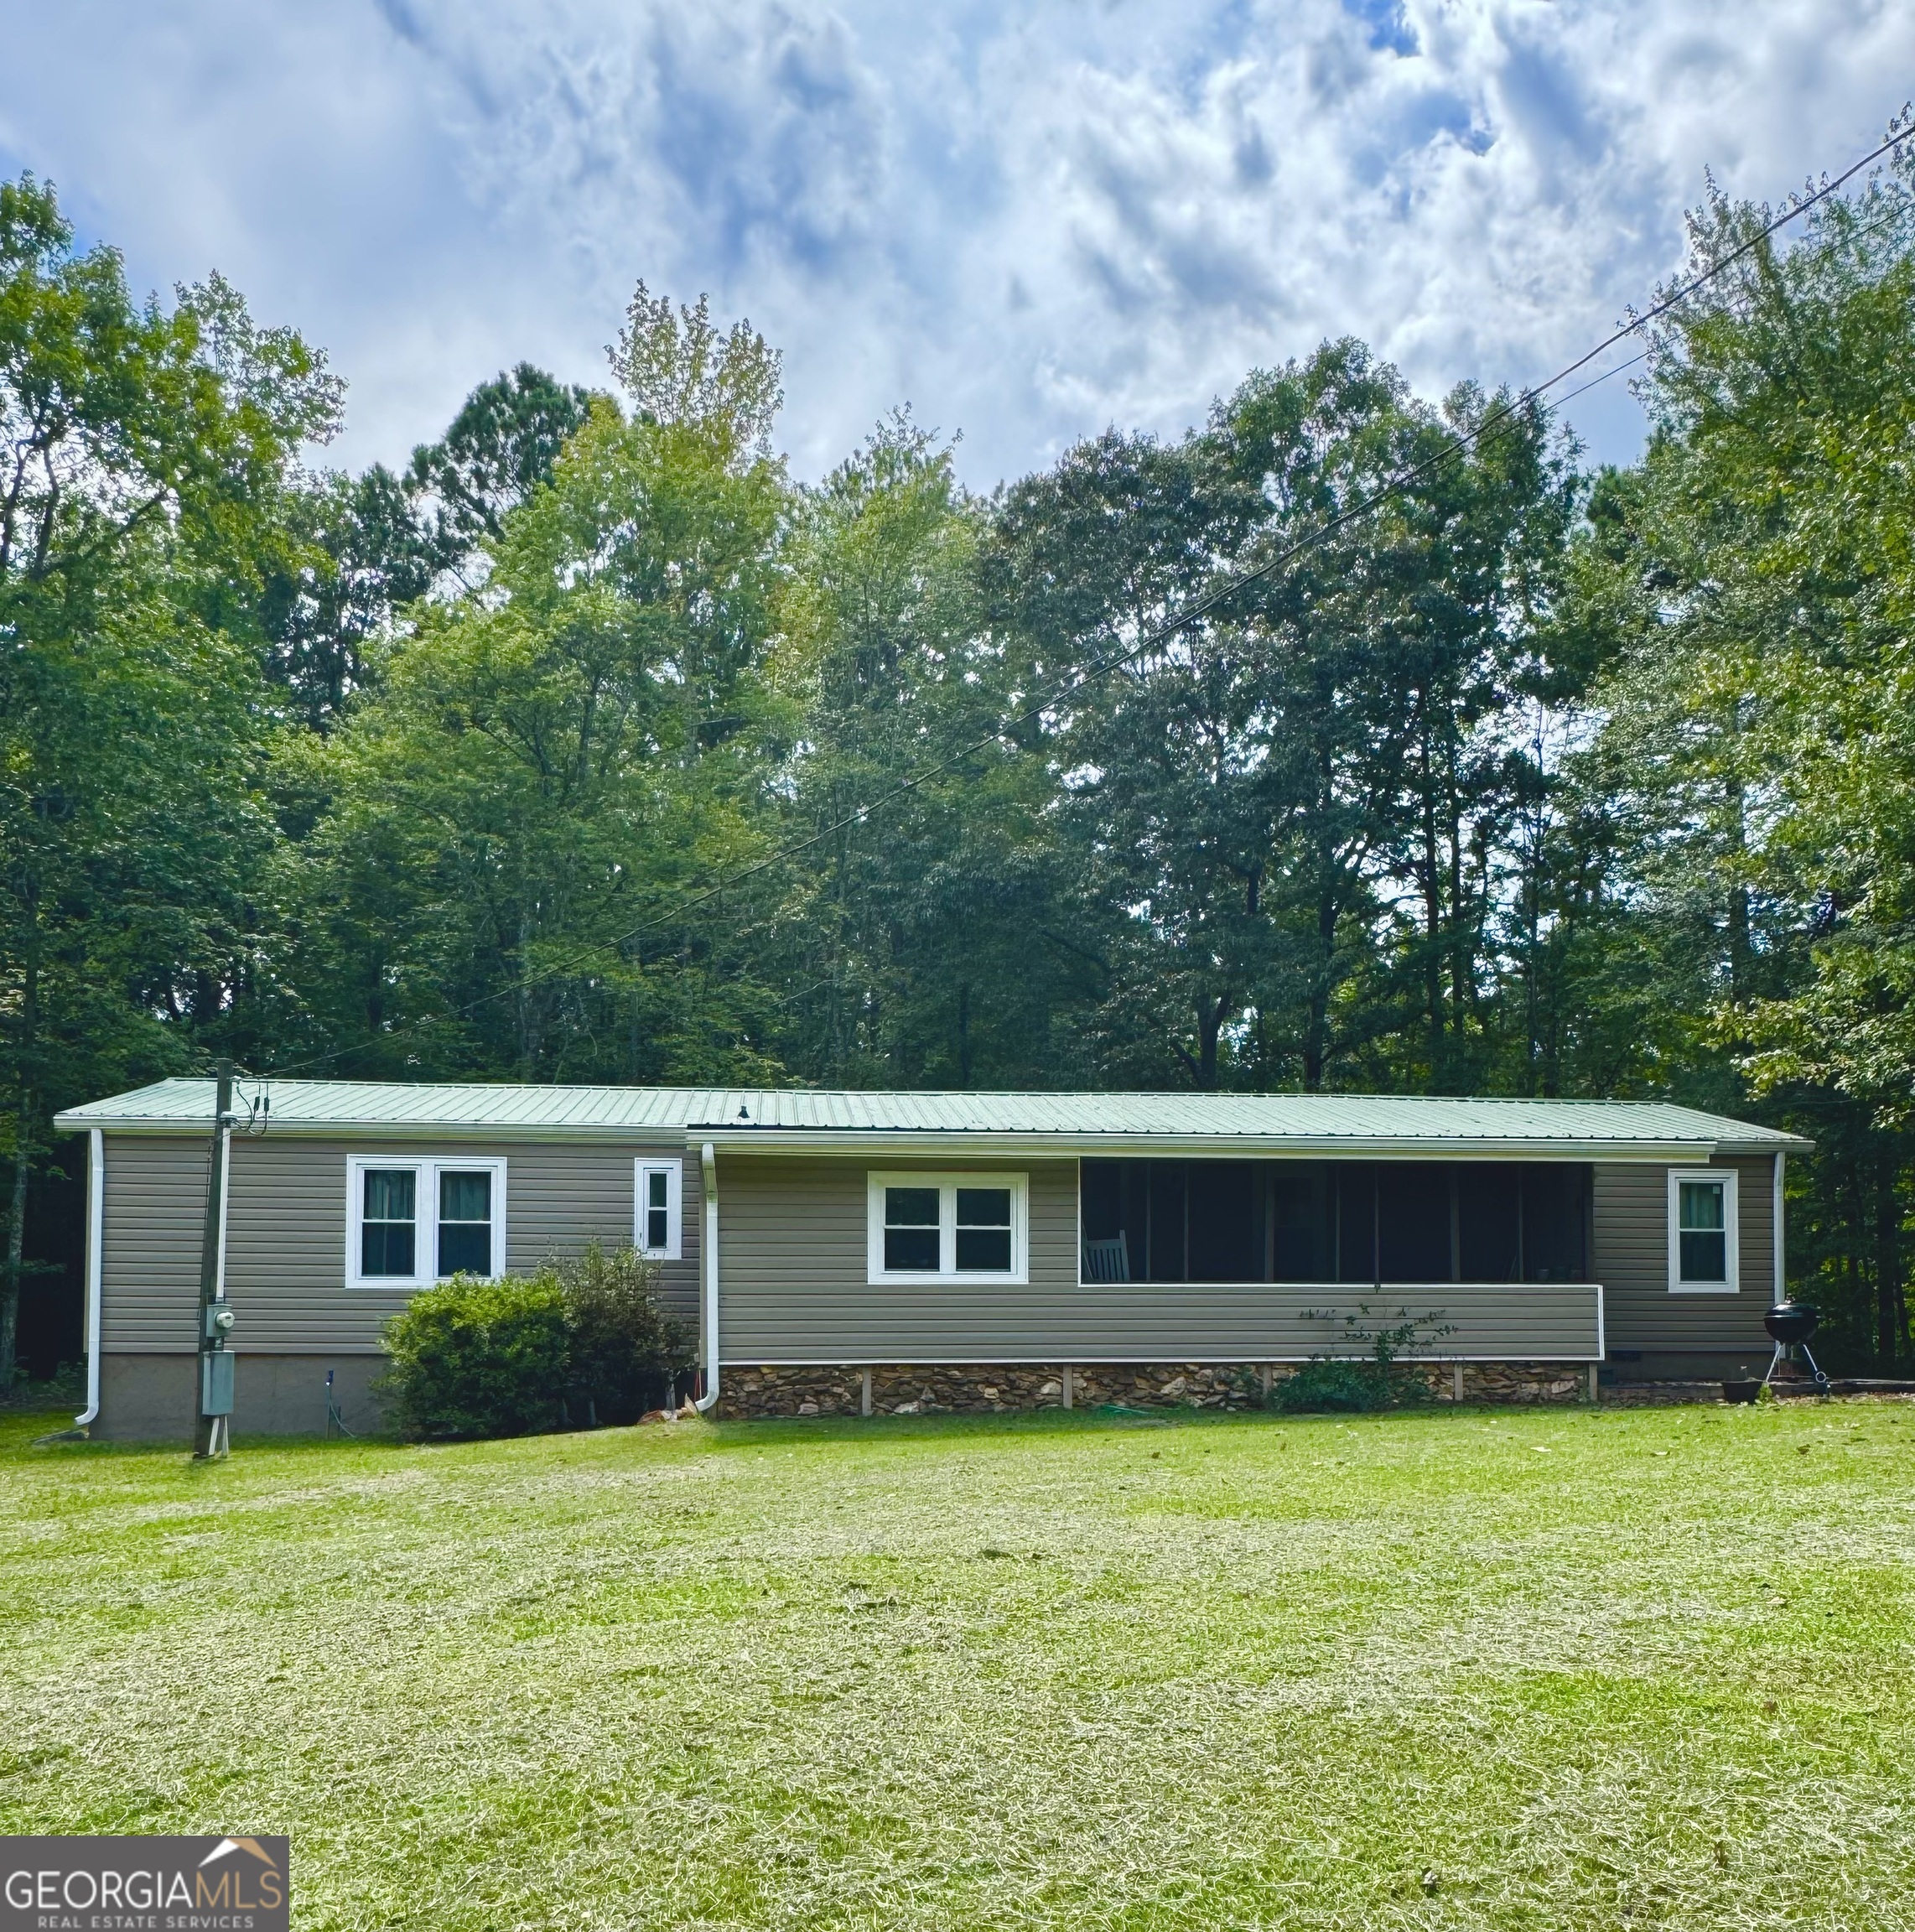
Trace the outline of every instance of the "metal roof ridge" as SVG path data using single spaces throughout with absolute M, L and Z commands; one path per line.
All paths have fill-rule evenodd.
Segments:
M 800 1096 L 868 1100 L 1018 1099 L 1055 1102 L 1139 1099 L 1205 1104 L 1221 1102 L 1404 1102 L 1422 1106 L 1466 1106 L 1629 1109 L 1666 1108 L 1715 1119 L 1734 1118 L 1670 1098 L 1621 1098 L 1611 1096 L 1527 1096 L 1510 1094 L 1435 1094 L 1343 1089 L 1305 1091 L 1137 1088 L 964 1088 L 823 1087 L 799 1082 L 777 1087 L 731 1087 L 662 1082 L 542 1082 L 503 1079 L 304 1078 L 243 1070 L 238 1078 L 288 1087 L 459 1091 L 485 1090 L 556 1093 L 659 1093 L 733 1098 Z M 125 1098 L 165 1087 L 210 1085 L 211 1075 L 169 1075 L 107 1098 Z
M 494 1132 L 522 1138 L 723 1133 L 735 1144 L 791 1145 L 808 1135 L 877 1145 L 924 1138 L 978 1146 L 989 1141 L 1125 1147 L 1150 1140 L 1226 1147 L 1404 1145 L 1570 1145 L 1627 1150 L 1676 1142 L 1753 1152 L 1813 1145 L 1790 1131 L 1665 1100 L 1546 1096 L 1101 1089 L 944 1089 L 657 1085 L 633 1083 L 539 1083 L 506 1080 L 279 1080 L 266 1073 L 247 1082 L 275 1090 L 274 1124 L 283 1130 L 366 1135 Z M 60 1111 L 54 1123 L 63 1132 L 97 1125 L 119 1131 L 189 1132 L 210 1114 L 210 1078 L 178 1074 Z

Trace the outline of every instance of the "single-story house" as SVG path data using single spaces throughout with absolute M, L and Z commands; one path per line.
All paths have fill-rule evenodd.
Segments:
M 1361 1350 L 1357 1332 L 1409 1321 L 1440 1395 L 1594 1395 L 1598 1377 L 1703 1378 L 1760 1373 L 1768 1352 L 1762 1316 L 1783 1293 L 1783 1160 L 1811 1143 L 1753 1124 L 1663 1104 L 1324 1095 L 820 1092 L 244 1080 L 240 1090 L 224 1231 L 225 1285 L 235 1317 L 236 1430 L 316 1431 L 325 1424 L 328 1380 L 347 1427 L 373 1426 L 381 1323 L 422 1286 L 454 1271 L 522 1272 L 594 1240 L 655 1256 L 668 1301 L 698 1328 L 703 1396 L 723 1414 L 807 1413 L 1201 1396 L 1269 1379 L 1310 1357 Z M 190 1431 L 214 1083 L 176 1078 L 60 1114 L 58 1126 L 90 1135 L 88 1281 L 91 1421 L 108 1437 L 174 1437 Z

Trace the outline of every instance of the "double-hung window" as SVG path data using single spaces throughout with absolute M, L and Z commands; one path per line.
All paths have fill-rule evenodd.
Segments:
M 443 1278 L 458 1272 L 487 1276 L 495 1272 L 492 1264 L 493 1200 L 492 1175 L 487 1170 L 443 1168 L 438 1171 L 437 1272 Z
M 1025 1282 L 1028 1276 L 1028 1194 L 1026 1176 L 1020 1174 L 871 1173 L 868 1178 L 869 1278 L 873 1282 Z
M 353 1157 L 348 1159 L 347 1280 L 353 1286 L 414 1288 L 461 1273 L 491 1277 L 504 1272 L 506 1162 L 490 1159 Z
M 393 1169 L 366 1167 L 359 1175 L 361 1213 L 358 1272 L 366 1278 L 413 1279 L 417 1275 L 418 1237 L 417 1218 L 418 1171 L 413 1168 Z
M 675 1260 L 682 1258 L 682 1162 L 674 1158 L 641 1159 L 636 1164 L 636 1195 L 635 1248 L 647 1259 Z
M 1671 1170 L 1668 1177 L 1668 1287 L 1671 1293 L 1735 1293 L 1738 1287 L 1737 1175 L 1731 1169 Z

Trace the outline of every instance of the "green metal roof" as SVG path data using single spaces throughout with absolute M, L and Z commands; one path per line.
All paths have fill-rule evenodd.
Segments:
M 1663 1103 L 1358 1095 L 898 1092 L 269 1081 L 245 1078 L 238 1084 L 242 1110 L 260 1093 L 270 1097 L 269 1130 L 418 1136 L 435 1132 L 525 1139 L 691 1137 L 772 1151 L 853 1145 L 1050 1145 L 1075 1151 L 1164 1144 L 1207 1150 L 1405 1151 L 1428 1145 L 1456 1151 L 1686 1158 L 1706 1152 L 1808 1150 L 1814 1143 L 1769 1129 Z M 210 1079 L 172 1079 L 61 1113 L 58 1126 L 165 1132 L 209 1128 L 215 1091 Z

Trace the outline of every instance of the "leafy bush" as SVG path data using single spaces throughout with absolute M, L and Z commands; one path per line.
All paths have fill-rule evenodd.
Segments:
M 461 1275 L 419 1294 L 385 1326 L 384 1338 L 392 1364 L 378 1385 L 402 1434 L 430 1438 L 516 1436 L 588 1421 L 627 1424 L 667 1399 L 676 1376 L 694 1359 L 693 1337 L 688 1327 L 659 1306 L 656 1267 L 628 1249 L 608 1254 L 594 1244 L 575 1260 L 548 1263 L 532 1275 L 490 1281 Z
M 1397 1366 L 1397 1357 L 1404 1349 L 1425 1350 L 1433 1341 L 1454 1331 L 1440 1309 L 1414 1316 L 1405 1308 L 1397 1311 L 1396 1320 L 1371 1326 L 1378 1319 L 1367 1301 L 1341 1317 L 1346 1344 L 1367 1347 L 1368 1360 L 1315 1357 L 1272 1391 L 1272 1405 L 1285 1411 L 1326 1410 L 1364 1412 L 1395 1405 L 1410 1405 L 1434 1400 L 1423 1375 Z M 1306 1320 L 1331 1321 L 1333 1313 L 1306 1310 Z
M 564 1288 L 555 1274 L 544 1270 L 536 1276 L 486 1280 L 462 1275 L 419 1293 L 385 1325 L 384 1340 L 392 1365 L 377 1386 L 391 1404 L 394 1420 L 403 1434 L 424 1437 L 507 1436 L 553 1428 L 562 1420 L 570 1351 Z
M 1276 1409 L 1290 1413 L 1313 1411 L 1368 1412 L 1390 1406 L 1394 1394 L 1389 1378 L 1373 1365 L 1363 1362 L 1316 1358 L 1307 1362 L 1273 1389 L 1272 1401 Z
M 1273 1387 L 1270 1405 L 1287 1412 L 1324 1411 L 1367 1412 L 1390 1407 L 1412 1407 L 1436 1400 L 1426 1379 L 1414 1370 L 1378 1367 L 1373 1363 L 1316 1358 L 1305 1363 L 1290 1377 Z
M 575 1261 L 560 1265 L 554 1272 L 563 1292 L 570 1341 L 570 1390 L 575 1419 L 625 1425 L 667 1400 L 677 1377 L 695 1359 L 695 1340 L 689 1327 L 659 1306 L 657 1267 L 628 1248 L 607 1254 L 594 1243 Z

